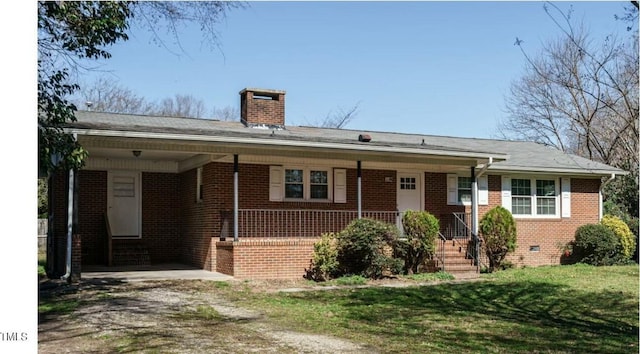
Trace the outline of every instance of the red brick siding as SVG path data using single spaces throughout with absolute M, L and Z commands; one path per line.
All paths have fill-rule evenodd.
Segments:
M 571 178 L 571 217 L 558 219 L 516 219 L 516 226 L 518 234 L 518 246 L 516 251 L 507 258 L 515 264 L 520 266 L 524 265 L 531 266 L 555 264 L 559 264 L 563 246 L 574 239 L 576 229 L 581 225 L 598 223 L 599 203 L 598 193 L 600 181 L 595 179 L 583 179 Z M 540 246 L 540 252 L 530 252 L 530 246 Z
M 455 212 L 471 212 L 471 209 L 461 205 L 447 205 L 447 174 L 425 172 L 425 210 L 430 213 L 439 218 L 443 218 Z
M 182 222 L 181 229 L 183 239 L 181 259 L 185 262 L 209 270 L 216 270 L 216 249 L 211 243 L 218 240 L 221 234 L 222 221 L 221 212 L 230 213 L 233 207 L 233 164 L 213 162 L 203 166 L 202 180 L 203 184 L 203 200 L 196 203 L 196 189 L 197 173 L 195 169 L 180 173 L 180 205 Z
M 142 241 L 149 252 L 151 263 L 165 263 L 178 261 L 180 257 L 180 220 L 181 214 L 179 206 L 180 200 L 179 175 L 171 173 L 156 173 L 142 172 Z
M 281 125 L 281 126 L 285 124 L 285 94 L 277 94 L 277 97 L 273 99 L 266 99 L 254 98 L 254 92 L 248 91 L 241 95 L 241 120 L 243 123 L 256 124 Z
M 105 171 L 83 171 L 78 172 L 78 223 L 76 232 L 82 236 L 82 252 L 83 256 L 82 263 L 87 264 L 104 264 L 106 261 L 106 252 L 104 252 L 106 239 L 106 232 L 105 215 L 107 204 L 107 176 Z
M 316 239 L 253 240 L 244 240 L 237 242 L 217 242 L 218 250 L 224 250 L 224 260 L 219 260 L 220 267 L 219 271 L 225 272 L 229 269 L 220 263 L 233 261 L 233 273 L 227 273 L 239 279 L 301 279 L 305 274 L 305 269 L 309 268 L 313 252 L 313 245 Z
M 559 264 L 562 247 L 568 242 L 573 240 L 577 227 L 585 224 L 598 222 L 598 200 L 599 180 L 571 178 L 571 218 L 539 219 L 530 219 L 516 218 L 516 225 L 518 236 L 518 246 L 515 252 L 506 259 L 517 265 L 525 265 L 529 266 Z M 447 205 L 446 174 L 440 173 L 425 173 L 425 209 L 435 215 L 445 215 L 455 212 L 471 212 L 470 207 Z M 501 189 L 501 176 L 495 175 L 488 175 L 489 205 L 479 206 L 479 221 L 487 211 L 494 207 L 502 204 Z M 533 252 L 529 250 L 530 246 L 540 246 L 540 252 Z

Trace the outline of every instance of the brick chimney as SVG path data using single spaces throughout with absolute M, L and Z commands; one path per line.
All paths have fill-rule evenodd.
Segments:
M 241 122 L 249 127 L 254 127 L 283 128 L 285 124 L 285 91 L 265 89 L 246 88 L 239 92 L 241 99 Z

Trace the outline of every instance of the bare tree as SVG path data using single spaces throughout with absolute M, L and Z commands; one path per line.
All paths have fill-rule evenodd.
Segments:
M 102 112 L 137 114 L 144 114 L 150 112 L 151 106 L 144 97 L 139 96 L 131 90 L 120 85 L 116 80 L 105 77 L 97 79 L 93 84 L 82 85 L 83 89 L 79 92 L 82 98 L 76 105 L 79 108 Z
M 177 94 L 172 98 L 166 98 L 153 105 L 149 113 L 150 114 L 173 117 L 181 117 L 202 118 L 205 116 L 206 108 L 205 102 L 191 95 L 183 95 Z
M 619 43 L 612 35 L 599 45 L 595 46 L 582 26 L 574 27 L 568 14 L 562 13 L 554 4 L 544 8 L 563 31 L 564 36 L 545 45 L 539 56 L 532 58 L 522 49 L 522 40 L 515 43 L 521 48 L 526 60 L 525 74 L 518 80 L 513 82 L 506 100 L 507 118 L 499 128 L 504 137 L 532 140 L 557 147 L 562 150 L 617 166 L 638 164 L 638 56 L 637 39 Z M 559 13 L 560 20 L 556 20 L 555 13 Z
M 334 111 L 329 112 L 325 117 L 325 118 L 319 121 L 308 123 L 311 126 L 317 127 L 328 128 L 342 129 L 354 119 L 355 119 L 358 113 L 360 101 L 351 107 L 347 108 L 340 106 Z
M 230 106 L 227 106 L 223 108 L 217 108 L 217 107 L 213 109 L 213 118 L 223 121 L 239 121 L 240 119 L 240 113 L 238 109 L 234 107 Z

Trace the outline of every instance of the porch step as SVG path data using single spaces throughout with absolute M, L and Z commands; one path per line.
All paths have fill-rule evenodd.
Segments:
M 474 264 L 473 259 L 466 257 L 466 244 L 457 240 L 447 240 L 443 245 L 439 245 L 436 251 L 439 254 L 444 254 L 444 270 L 458 278 L 462 278 L 466 279 L 471 278 L 478 277 L 477 267 Z M 438 268 L 442 268 L 442 264 L 438 264 Z
M 144 244 L 136 242 L 128 242 L 119 244 L 114 243 L 113 254 L 113 266 L 148 266 L 151 264 L 149 251 Z

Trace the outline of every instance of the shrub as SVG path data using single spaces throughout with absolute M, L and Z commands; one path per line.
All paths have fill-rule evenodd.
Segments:
M 320 281 L 327 281 L 336 275 L 338 271 L 338 267 L 336 241 L 336 235 L 333 233 L 326 233 L 322 235 L 321 240 L 314 244 L 314 250 L 312 262 L 310 267 L 306 272 L 306 278 L 311 280 Z
M 437 218 L 431 214 L 425 211 L 418 211 L 408 210 L 403 213 L 402 224 L 406 238 L 398 240 L 394 245 L 394 255 L 404 260 L 404 270 L 406 274 L 411 274 L 418 273 L 419 267 L 427 259 L 431 257 L 435 254 L 436 242 L 439 230 L 439 222 Z
M 578 261 L 584 263 L 598 266 L 601 265 L 611 265 L 623 262 L 622 248 L 619 239 L 611 229 L 604 225 L 600 224 L 588 224 L 579 227 L 576 231 L 575 236 L 575 244 L 573 249 Z
M 370 219 L 357 219 L 352 222 L 343 230 L 337 236 L 336 242 L 337 250 L 337 259 L 340 275 L 360 275 L 369 278 L 380 278 L 387 272 L 394 274 L 399 273 L 402 268 L 402 262 L 391 257 L 392 250 L 391 246 L 398 238 L 397 228 L 393 225 Z
M 480 222 L 480 231 L 484 238 L 484 242 L 487 256 L 489 260 L 489 266 L 488 271 L 492 272 L 499 268 L 501 264 L 508 252 L 513 252 L 516 247 L 517 238 L 515 222 L 510 212 L 501 206 L 497 206 L 486 213 Z
M 636 237 L 631 231 L 629 227 L 623 220 L 618 217 L 611 215 L 605 215 L 601 221 L 601 224 L 607 227 L 613 231 L 615 235 L 619 238 L 622 250 L 622 254 L 625 259 L 630 259 L 634 254 L 636 247 Z

